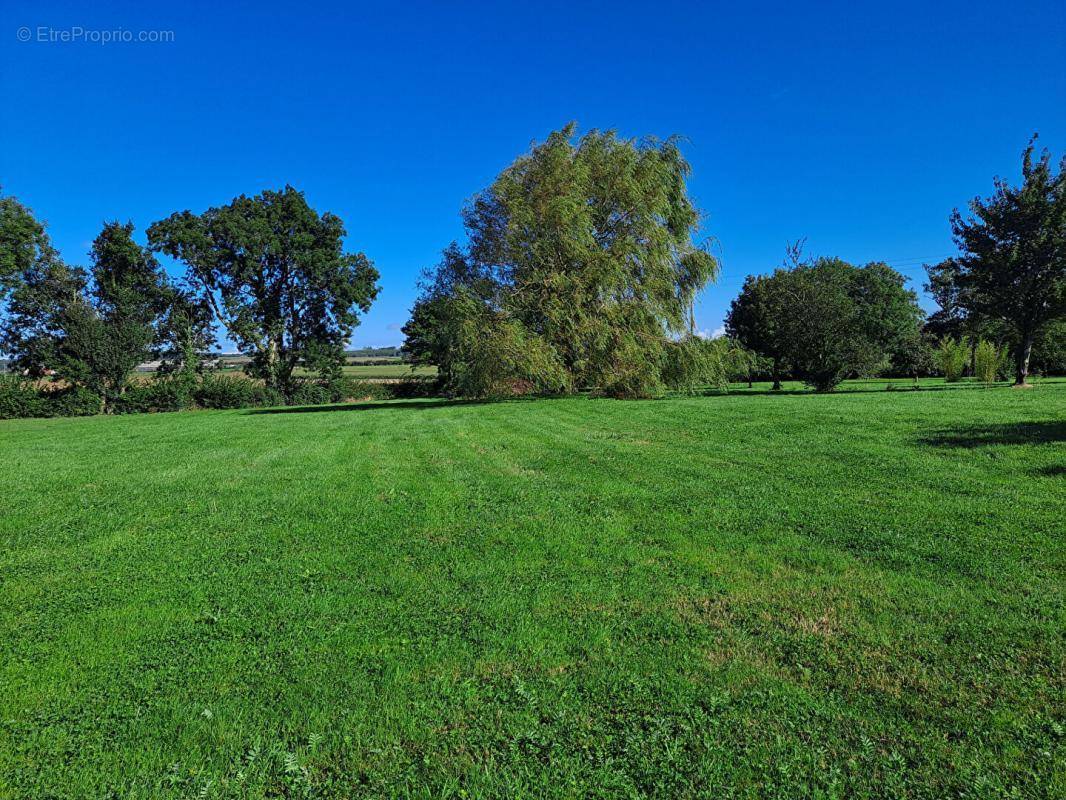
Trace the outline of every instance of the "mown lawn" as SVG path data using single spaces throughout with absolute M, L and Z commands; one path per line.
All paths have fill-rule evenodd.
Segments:
M 728 395 L 643 402 L 577 399 L 479 404 L 416 401 L 301 410 L 213 412 L 0 423 L 0 797 L 617 797 L 1064 797 L 1065 791 L 1066 382 L 1045 382 L 1033 391 L 965 387 L 891 393 L 870 382 L 834 396 L 737 391 Z

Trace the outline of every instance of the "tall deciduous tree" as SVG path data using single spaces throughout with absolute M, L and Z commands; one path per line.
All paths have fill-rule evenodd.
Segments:
M 780 380 L 788 347 L 785 328 L 787 299 L 784 290 L 788 272 L 779 270 L 772 275 L 748 276 L 738 297 L 733 300 L 725 320 L 726 332 L 744 347 L 768 360 L 771 364 L 772 390 L 781 390 Z
M 693 243 L 700 217 L 685 188 L 690 169 L 673 138 L 664 142 L 620 139 L 615 133 L 592 131 L 575 141 L 575 126 L 568 125 L 518 159 L 468 205 L 463 215 L 469 243 L 449 247 L 439 268 L 429 276 L 407 329 L 409 351 L 440 365 L 445 385 L 459 394 L 465 390 L 454 381 L 458 375 L 483 372 L 468 362 L 491 354 L 483 348 L 460 346 L 460 332 L 472 329 L 455 318 L 468 312 L 504 331 L 529 358 L 498 359 L 508 366 L 515 391 L 549 391 L 552 387 L 593 388 L 615 396 L 646 396 L 662 390 L 669 347 L 675 337 L 694 334 L 693 306 L 696 293 L 717 276 L 717 262 L 706 249 Z
M 343 239 L 346 234 L 342 221 L 332 213 L 317 214 L 300 192 L 289 186 L 280 191 L 266 191 L 254 197 L 240 196 L 228 204 L 197 215 L 185 210 L 152 225 L 148 232 L 152 248 L 183 261 L 188 266 L 188 278 L 240 348 L 251 357 L 250 373 L 263 378 L 268 386 L 288 397 L 294 388 L 293 373 L 301 365 L 329 378 L 338 374 L 344 360 L 344 350 L 358 321 L 359 311 L 366 312 L 377 294 L 378 273 L 364 253 L 345 253 Z
M 14 356 L 15 366 L 35 375 L 51 370 L 61 378 L 96 393 L 101 399 L 103 411 L 108 411 L 125 389 L 129 376 L 136 366 L 149 358 L 158 333 L 157 324 L 166 307 L 169 282 L 152 254 L 133 241 L 133 224 L 107 223 L 92 245 L 90 271 L 67 266 L 44 247 L 37 258 L 25 260 L 16 276 L 11 281 L 10 302 L 3 332 L 4 348 Z
M 1015 384 L 1026 386 L 1033 344 L 1052 321 L 1066 316 L 1066 157 L 1060 162 L 1057 174 L 1052 167 L 1049 151 L 1034 159 L 1035 141 L 1031 141 L 1022 156 L 1022 185 L 1015 187 L 996 177 L 993 195 L 970 201 L 968 218 L 955 209 L 950 220 L 960 255 L 930 269 L 931 285 L 942 285 L 952 307 L 970 314 L 1007 323 L 1015 332 Z

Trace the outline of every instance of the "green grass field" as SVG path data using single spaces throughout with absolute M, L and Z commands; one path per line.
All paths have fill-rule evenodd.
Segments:
M 739 390 L 727 395 L 642 402 L 576 399 L 470 404 L 418 401 L 312 408 L 0 422 L 0 797 L 878 797 L 1063 797 L 1066 793 L 1066 610 L 1066 382 L 1046 381 L 1031 392 L 930 383 L 928 391 L 890 392 L 870 381 L 831 396 Z

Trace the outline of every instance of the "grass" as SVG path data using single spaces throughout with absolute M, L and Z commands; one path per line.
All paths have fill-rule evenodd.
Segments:
M 929 384 L 938 391 L 889 392 L 870 382 L 831 396 L 741 390 L 722 396 L 635 402 L 577 399 L 477 404 L 420 401 L 292 409 L 0 422 L 0 797 L 617 797 L 1062 797 L 1066 791 L 1064 716 L 1066 382 L 1046 382 L 1031 392 Z

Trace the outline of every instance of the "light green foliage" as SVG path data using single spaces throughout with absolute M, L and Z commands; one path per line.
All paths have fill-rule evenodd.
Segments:
M 708 389 L 727 390 L 730 377 L 738 360 L 738 348 L 729 340 L 723 337 L 715 339 L 705 339 L 697 337 L 687 337 L 668 346 L 663 379 L 666 386 L 673 390 L 691 394 Z M 748 359 L 739 359 L 746 365 Z
M 1046 381 L 1030 393 L 932 381 L 921 391 L 885 393 L 883 382 L 846 383 L 833 396 L 732 388 L 729 395 L 628 403 L 572 398 L 480 404 L 434 402 L 357 404 L 346 410 L 231 411 L 0 422 L 0 795 L 15 798 L 512 797 L 1061 798 L 1065 551 L 1061 532 L 1065 383 Z
M 461 290 L 448 299 L 447 325 L 450 352 L 448 389 L 456 395 L 473 398 L 488 398 L 530 394 L 559 394 L 571 390 L 570 378 L 556 352 L 541 339 L 533 335 L 516 320 L 504 314 L 494 312 L 467 292 Z
M 937 348 L 936 355 L 937 362 L 946 382 L 950 383 L 959 381 L 962 377 L 970 358 L 970 349 L 967 343 L 946 336 L 940 342 Z
M 977 379 L 985 383 L 994 383 L 1002 373 L 1003 374 L 1008 364 L 1008 355 L 1006 349 L 997 347 L 994 343 L 981 339 L 974 348 L 973 356 L 974 374 Z
M 406 349 L 418 363 L 438 365 L 445 389 L 460 394 L 467 392 L 457 375 L 482 375 L 473 385 L 512 382 L 513 358 L 473 365 L 470 358 L 492 355 L 490 348 L 460 347 L 451 315 L 464 314 L 476 319 L 490 318 L 513 342 L 522 341 L 535 352 L 534 361 L 566 372 L 562 382 L 552 373 L 548 382 L 620 397 L 653 396 L 664 391 L 663 371 L 673 339 L 693 332 L 693 304 L 696 293 L 717 275 L 717 262 L 704 247 L 693 244 L 700 217 L 684 186 L 689 168 L 675 142 L 621 140 L 612 132 L 592 131 L 575 141 L 575 128 L 568 125 L 509 167 L 463 211 L 468 243 L 447 248 L 441 263 L 428 277 L 406 330 Z M 490 380 L 488 376 L 497 362 L 503 372 Z M 471 312 L 470 302 L 483 304 L 484 312 Z M 466 299 L 453 302 L 460 291 Z

